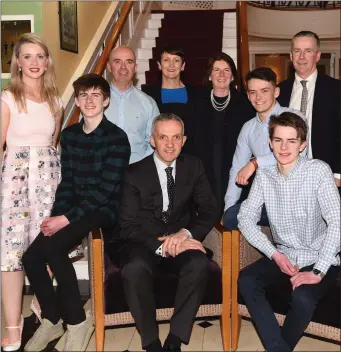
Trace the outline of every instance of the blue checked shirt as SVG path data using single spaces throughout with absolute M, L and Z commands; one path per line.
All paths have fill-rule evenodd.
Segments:
M 314 268 L 326 273 L 331 265 L 340 265 L 340 198 L 331 169 L 325 162 L 315 159 L 308 159 L 301 157 L 292 171 L 287 175 L 282 175 L 278 170 L 277 165 L 257 170 L 248 198 L 242 204 L 238 215 L 239 229 L 250 244 L 262 252 L 270 259 L 276 250 L 286 255 L 293 265 L 297 264 L 300 268 L 314 264 Z M 256 224 L 260 218 L 263 203 L 265 205 L 274 241 L 273 245 Z

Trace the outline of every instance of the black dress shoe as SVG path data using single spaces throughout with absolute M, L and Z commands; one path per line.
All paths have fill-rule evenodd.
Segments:
M 178 346 L 172 345 L 167 345 L 169 346 L 164 346 L 163 349 L 164 352 L 181 352 L 181 348 L 177 345 Z
M 163 352 L 162 346 L 160 340 L 158 339 L 152 342 L 152 343 L 145 347 L 145 350 L 148 352 Z

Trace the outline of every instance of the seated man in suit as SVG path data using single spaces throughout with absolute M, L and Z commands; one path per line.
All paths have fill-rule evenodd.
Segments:
M 185 154 L 179 155 L 186 139 L 182 120 L 174 114 L 164 113 L 153 119 L 152 134 L 150 141 L 155 150 L 154 154 L 126 168 L 123 186 L 120 213 L 121 238 L 125 239 L 124 244 L 118 252 L 124 289 L 129 307 L 141 337 L 143 348 L 149 352 L 162 351 L 161 343 L 158 336 L 155 301 L 153 291 L 153 272 L 156 267 L 161 267 L 168 272 L 178 275 L 179 280 L 174 305 L 174 314 L 170 323 L 170 332 L 162 349 L 166 351 L 180 351 L 181 343 L 188 344 L 194 319 L 206 289 L 209 260 L 206 255 L 202 242 L 217 220 L 216 202 L 199 158 Z
M 270 144 L 278 164 L 258 169 L 249 196 L 242 204 L 238 217 L 240 230 L 250 244 L 266 255 L 241 271 L 238 282 L 239 288 L 266 350 L 270 352 L 292 352 L 312 317 L 317 303 L 326 293 L 329 287 L 340 273 L 340 199 L 331 169 L 325 162 L 315 159 L 309 159 L 299 154 L 307 146 L 307 125 L 296 113 L 284 112 L 270 118 L 269 126 Z M 283 327 L 279 327 L 265 293 L 266 286 L 290 280 L 292 287 L 291 300 Z M 274 243 L 270 242 L 266 235 L 262 233 L 257 225 L 263 204 L 266 207 Z
M 340 142 L 340 125 L 341 119 L 340 96 L 340 81 L 317 71 L 317 64 L 321 57 L 320 40 L 316 33 L 309 31 L 301 31 L 292 37 L 290 56 L 292 62 L 295 70 L 295 75 L 284 81 L 279 84 L 280 94 L 277 101 L 283 106 L 288 106 L 300 110 L 305 115 L 308 122 L 308 157 L 322 160 L 329 164 L 334 174 L 335 181 L 338 187 L 340 187 L 341 160 L 340 151 L 341 147 Z

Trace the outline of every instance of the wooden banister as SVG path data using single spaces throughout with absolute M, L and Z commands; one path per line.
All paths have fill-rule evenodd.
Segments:
M 249 48 L 248 37 L 247 14 L 247 1 L 237 1 L 236 5 L 237 25 L 237 58 L 239 77 L 240 81 L 238 85 L 240 90 L 245 90 L 245 85 L 244 83 L 245 77 L 249 70 Z
M 105 69 L 106 64 L 108 60 L 110 52 L 117 42 L 123 27 L 127 19 L 133 5 L 135 1 L 125 1 L 122 7 L 120 15 L 117 20 L 106 43 L 105 47 L 92 72 L 102 75 Z M 68 127 L 69 126 L 78 122 L 80 113 L 79 107 L 76 106 L 74 111 L 68 123 Z

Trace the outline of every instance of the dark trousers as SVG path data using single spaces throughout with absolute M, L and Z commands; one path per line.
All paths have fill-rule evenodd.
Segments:
M 302 285 L 292 291 L 289 309 L 282 328 L 278 324 L 273 311 L 265 295 L 265 289 L 268 285 L 291 279 L 288 275 L 281 272 L 279 268 L 275 262 L 264 257 L 241 271 L 238 281 L 239 291 L 243 298 L 250 314 L 255 324 L 261 339 L 266 350 L 270 352 L 285 352 L 293 350 L 311 320 L 316 306 L 318 302 L 326 293 L 329 287 L 337 277 L 340 267 L 331 266 L 324 278 L 318 284 Z M 314 265 L 310 265 L 299 270 L 302 271 L 311 271 Z
M 81 243 L 82 239 L 88 235 L 90 231 L 100 227 L 105 227 L 108 222 L 105 215 L 99 213 L 95 213 L 66 226 L 50 237 L 46 236 L 41 232 L 23 255 L 23 261 L 24 267 L 34 293 L 36 295 L 42 310 L 42 316 L 55 324 L 58 322 L 61 317 L 58 307 L 59 303 L 65 316 L 66 323 L 73 325 L 78 324 L 85 320 L 85 313 L 82 304 L 76 274 L 71 260 L 68 255 L 70 250 Z M 50 277 L 47 270 L 48 264 L 58 283 L 58 293 L 60 296 L 58 300 Z
M 163 258 L 150 251 L 138 245 L 129 244 L 123 247 L 119 252 L 120 267 L 124 290 L 129 308 L 134 319 L 142 340 L 142 345 L 144 348 L 158 338 L 158 325 L 156 321 L 156 308 L 153 290 L 153 272 L 158 266 L 162 267 L 163 272 L 178 275 L 178 283 L 174 305 L 174 312 L 170 322 L 170 332 L 180 338 L 183 343 L 188 344 L 195 316 L 205 293 L 208 274 L 209 260 L 203 252 L 195 250 L 186 251 L 173 258 L 174 257 Z
M 227 209 L 223 217 L 223 222 L 224 226 L 227 230 L 231 230 L 238 229 L 238 223 L 237 216 L 239 212 L 242 202 L 240 201 L 233 206 Z M 269 226 L 269 224 L 268 220 L 265 206 L 263 204 L 260 221 L 259 220 L 258 225 L 263 226 Z

